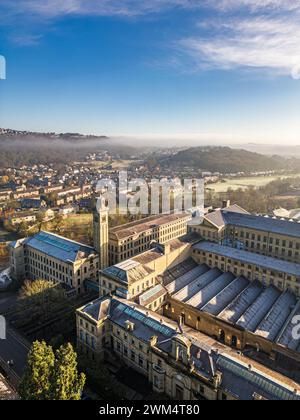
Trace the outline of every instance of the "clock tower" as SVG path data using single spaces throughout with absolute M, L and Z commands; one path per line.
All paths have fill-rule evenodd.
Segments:
M 108 251 L 109 245 L 109 210 L 103 198 L 98 197 L 94 199 L 93 212 L 93 230 L 94 248 L 99 254 L 100 269 L 103 269 L 109 267 L 109 255 Z

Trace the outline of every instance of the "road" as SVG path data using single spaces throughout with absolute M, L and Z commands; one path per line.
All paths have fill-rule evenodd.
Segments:
M 19 378 L 22 376 L 26 362 L 27 356 L 29 349 L 27 343 L 23 342 L 23 339 L 21 338 L 15 333 L 9 330 L 8 330 L 6 334 L 6 340 L 0 340 L 0 358 L 6 362 L 11 360 L 15 361 L 14 362 L 12 369 Z
M 16 293 L 6 292 L 1 292 L 0 295 L 0 314 L 3 314 L 8 311 L 14 308 L 16 304 L 17 300 L 17 296 Z

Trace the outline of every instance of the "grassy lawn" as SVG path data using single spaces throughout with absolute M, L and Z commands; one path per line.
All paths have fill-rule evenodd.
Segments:
M 65 229 L 75 228 L 78 227 L 87 226 L 91 224 L 92 222 L 92 214 L 75 214 L 73 215 L 66 216 L 68 217 L 62 221 L 62 226 Z
M 89 166 L 93 166 L 92 167 L 101 169 L 109 165 L 111 165 L 113 170 L 125 170 L 135 162 L 137 161 L 129 160 L 119 160 L 117 161 L 113 161 L 112 163 L 105 161 L 96 161 L 88 162 Z
M 226 191 L 230 188 L 236 190 L 240 188 L 245 189 L 252 186 L 256 188 L 265 186 L 269 183 L 276 180 L 281 179 L 300 176 L 300 174 L 293 175 L 289 174 L 289 175 L 265 176 L 239 178 L 227 179 L 223 180 L 226 182 L 220 182 L 212 184 L 207 185 L 207 189 L 213 191 L 216 193 L 228 192 Z
M 92 214 L 73 214 L 75 215 L 70 215 L 63 219 L 60 228 L 59 234 L 73 240 L 90 245 L 91 245 L 91 241 L 90 234 L 92 227 Z M 56 226 L 54 221 L 54 226 L 52 224 L 52 229 Z
M 78 242 L 80 242 L 88 245 L 92 245 L 91 242 L 92 218 L 92 214 L 73 214 L 69 215 L 57 222 L 57 218 L 42 224 L 41 229 L 42 230 L 57 234 Z M 34 225 L 34 227 L 29 230 L 29 235 L 32 236 L 38 233 L 39 229 L 39 225 Z
M 112 164 L 112 168 L 115 170 L 122 170 L 126 169 L 132 165 L 135 161 L 127 160 L 122 160 L 118 161 L 114 161 Z

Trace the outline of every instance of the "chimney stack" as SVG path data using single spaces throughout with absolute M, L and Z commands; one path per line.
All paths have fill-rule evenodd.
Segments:
M 230 207 L 231 203 L 231 201 L 229 200 L 223 200 L 222 203 L 222 208 L 225 209 L 229 207 Z

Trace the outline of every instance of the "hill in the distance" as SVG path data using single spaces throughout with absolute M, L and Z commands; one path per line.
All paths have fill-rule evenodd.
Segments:
M 4 128 L 0 128 L 0 141 L 4 139 L 18 140 L 27 139 L 40 139 L 63 140 L 88 140 L 95 139 L 93 140 L 102 139 L 108 139 L 108 137 L 104 136 L 86 135 L 78 133 L 65 133 L 45 132 L 41 132 L 23 131 L 11 129 Z
M 180 152 L 175 155 L 161 160 L 159 163 L 165 167 L 176 168 L 188 168 L 213 172 L 227 173 L 248 172 L 254 172 L 280 170 L 300 170 L 300 159 L 288 159 L 278 156 L 268 156 L 239 149 L 232 149 L 228 147 L 195 147 Z
M 109 142 L 109 138 L 105 136 L 84 135 L 77 133 L 45 133 L 25 131 L 21 131 L 9 129 L 0 129 L 0 167 L 19 167 L 25 165 L 32 165 L 40 163 L 45 164 L 49 163 L 66 164 L 84 158 L 86 154 L 104 149 Z

